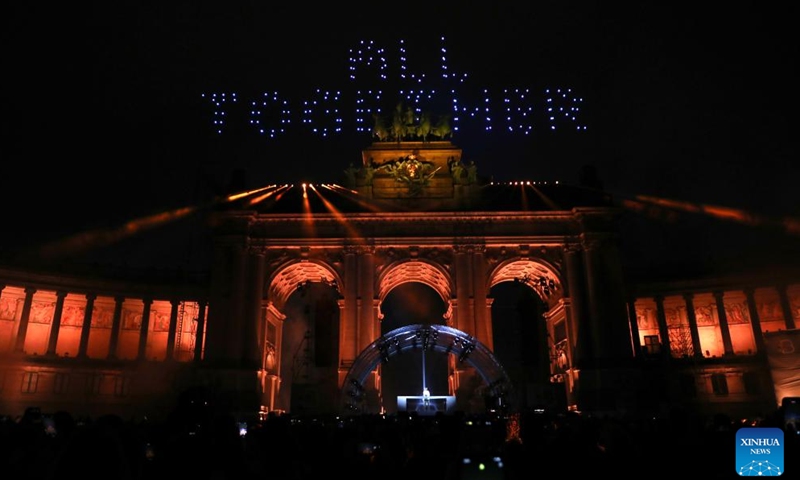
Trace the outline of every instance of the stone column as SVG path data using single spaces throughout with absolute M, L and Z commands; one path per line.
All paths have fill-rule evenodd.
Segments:
M 492 307 L 494 300 L 494 298 L 485 297 L 485 308 L 484 319 L 485 325 L 487 338 L 487 342 L 485 344 L 490 350 L 494 351 L 493 333 L 492 318 Z
M 455 328 L 477 339 L 478 334 L 475 315 L 474 292 L 474 278 L 472 261 L 473 245 L 457 244 L 454 248 L 454 256 L 453 260 L 455 284 L 456 303 L 454 301 Z M 477 370 L 466 362 L 458 362 L 453 364 L 453 384 L 458 386 L 454 393 L 456 397 L 456 409 L 469 412 L 470 408 L 467 400 L 477 394 L 475 387 L 480 383 Z M 451 355 L 448 361 L 452 358 L 455 363 L 455 358 Z
M 357 308 L 358 300 L 358 271 L 357 248 L 352 246 L 345 247 L 344 260 L 343 298 L 340 302 L 340 368 L 349 369 L 358 355 L 359 332 L 357 318 L 358 312 Z
M 572 355 L 571 364 L 579 368 L 587 359 L 591 358 L 592 353 L 589 327 L 585 324 L 588 322 L 586 314 L 585 280 L 582 261 L 582 250 L 577 244 L 567 244 L 564 250 L 564 256 L 567 274 L 565 294 L 570 298 L 570 314 L 567 320 L 569 342 Z
M 228 305 L 227 326 L 228 332 L 224 358 L 227 363 L 237 363 L 243 355 L 244 344 L 245 312 L 249 309 L 245 308 L 245 299 L 247 263 L 247 251 L 243 246 L 232 249 L 232 285 L 229 293 L 230 301 Z
M 283 368 L 282 364 L 285 358 L 287 362 L 291 362 L 291 352 L 283 353 L 283 326 L 287 316 L 276 308 L 271 301 L 266 303 L 266 314 L 265 323 L 275 325 L 275 342 L 274 346 L 276 359 L 274 366 L 267 373 L 264 385 L 264 392 L 262 398 L 262 402 L 270 411 L 283 408 L 287 408 L 290 406 L 281 404 L 280 393 L 282 382 L 280 374 Z M 341 387 L 341 380 L 339 384 Z
M 339 313 L 340 324 L 339 335 L 339 347 L 338 384 L 340 389 L 341 388 L 348 372 L 354 361 L 355 357 L 349 358 L 344 351 L 346 342 L 347 334 L 345 330 L 347 327 L 346 317 L 345 300 L 340 298 L 337 302 Z M 279 358 L 283 357 L 279 354 Z
M 83 321 L 81 329 L 78 357 L 82 358 L 87 356 L 87 351 L 93 311 L 94 302 L 96 298 L 96 294 L 86 294 L 86 302 Z
M 492 349 L 492 332 L 491 317 L 487 308 L 486 266 L 485 251 L 484 245 L 476 245 L 473 250 L 472 259 L 472 286 L 474 301 L 474 312 L 476 328 L 475 333 L 477 339 L 482 343 Z
M 248 257 L 245 303 L 242 314 L 244 322 L 242 358 L 243 364 L 259 369 L 264 350 L 264 324 L 265 320 L 262 316 L 263 293 L 265 280 L 265 256 L 259 252 L 253 252 Z
M 462 245 L 457 245 L 454 247 L 455 253 L 454 263 L 455 269 L 457 309 L 455 310 L 456 316 L 455 324 L 456 328 L 472 336 L 476 336 L 476 331 L 474 317 L 470 311 L 470 294 L 472 278 L 468 255 L 469 247 Z
M 599 242 L 597 241 L 584 242 L 583 258 L 585 269 L 585 275 L 587 288 L 588 324 L 588 330 L 593 357 L 596 359 L 603 356 L 604 347 L 602 330 L 604 317 L 601 307 L 600 290 L 599 284 L 600 280 L 600 272 L 597 270 Z
M 697 358 L 703 358 L 702 347 L 700 341 L 695 309 L 693 302 L 694 294 L 688 293 L 683 295 L 686 307 L 687 314 L 687 318 L 689 325 L 693 349 L 693 356 Z
M 766 348 L 765 341 L 761 326 L 760 319 L 754 296 L 754 289 L 748 289 L 744 292 L 746 296 L 751 325 L 756 345 L 756 351 L 762 354 L 766 354 Z
M 716 303 L 718 318 L 724 349 L 724 355 L 733 355 L 734 353 L 727 318 L 724 302 L 724 292 L 720 291 L 713 292 Z
M 146 297 L 143 301 L 144 307 L 143 306 L 142 321 L 140 331 L 138 351 L 137 360 L 146 360 L 146 350 L 148 339 L 150 315 L 150 312 L 153 300 Z
M 628 310 L 628 314 L 630 325 L 633 351 L 635 357 L 642 357 L 640 334 L 638 328 L 638 321 L 635 306 L 635 299 L 632 299 L 627 302 Z
M 228 366 L 237 362 L 242 356 L 242 316 L 244 300 L 243 290 L 244 284 L 245 247 L 236 242 L 215 245 L 210 292 L 212 296 L 208 304 L 208 319 L 205 327 L 206 335 L 206 340 L 204 348 L 204 357 L 207 362 Z
M 109 344 L 108 359 L 113 360 L 117 358 L 117 352 L 123 307 L 124 301 L 124 297 L 119 296 L 115 298 L 115 306 Z
M 625 289 L 618 249 L 613 236 L 603 234 L 584 239 L 584 252 L 586 281 L 588 286 L 589 314 L 591 318 L 591 326 L 593 353 L 594 359 L 632 359 L 629 322 L 627 316 Z
M 178 317 L 180 302 L 174 299 L 170 301 L 171 305 L 170 320 L 168 331 L 166 350 L 166 360 L 169 361 L 174 359 L 174 355 L 176 332 L 178 321 Z
M 786 285 L 782 285 L 778 287 L 779 297 L 783 315 L 785 320 L 786 329 L 789 330 L 795 329 L 796 327 L 794 319 L 792 312 L 791 303 L 788 294 L 788 290 Z
M 14 351 L 18 353 L 24 352 L 24 346 L 26 338 L 33 298 L 33 297 L 36 292 L 36 288 L 28 287 L 24 289 L 26 295 L 24 301 L 20 319 L 15 340 L 15 346 Z
M 58 291 L 56 294 L 57 298 L 56 301 L 54 314 L 51 325 L 48 341 L 48 346 L 46 355 L 52 356 L 56 355 L 57 344 L 60 328 L 60 324 L 63 312 L 64 301 L 67 294 L 65 291 Z
M 203 352 L 204 344 L 203 344 L 205 332 L 205 322 L 207 301 L 199 301 L 199 308 L 194 350 L 194 357 L 193 359 L 195 363 L 200 363 L 203 359 Z
M 664 297 L 659 295 L 654 298 L 657 308 L 657 319 L 659 330 L 659 335 L 661 343 L 662 356 L 669 357 L 671 356 L 671 348 L 669 336 L 669 333 L 664 306 Z
M 373 331 L 375 335 L 376 339 L 381 336 L 381 322 L 383 317 L 380 308 L 380 301 L 378 298 L 374 298 L 372 303 L 373 305 Z
M 378 336 L 374 330 L 375 319 L 374 292 L 374 250 L 370 247 L 364 247 L 359 250 L 358 263 L 359 290 L 358 295 L 360 300 L 358 316 L 358 341 L 357 354 L 359 353 L 377 338 Z

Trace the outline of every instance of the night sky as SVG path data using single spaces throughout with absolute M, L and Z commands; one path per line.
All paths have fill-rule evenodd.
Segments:
M 725 240 L 725 258 L 751 258 L 754 250 L 771 252 L 776 262 L 787 252 L 797 252 L 798 232 L 790 233 L 781 221 L 800 218 L 800 197 L 796 186 L 799 170 L 794 135 L 797 100 L 797 40 L 788 10 L 756 2 L 736 2 L 718 10 L 669 4 L 610 6 L 596 2 L 535 2 L 518 6 L 478 4 L 472 7 L 380 3 L 340 9 L 330 5 L 277 5 L 267 2 L 80 2 L 76 4 L 19 2 L 3 7 L 2 166 L 0 176 L 4 214 L 1 251 L 12 252 L 21 245 L 79 232 L 85 228 L 117 225 L 157 211 L 204 202 L 236 183 L 247 188 L 282 182 L 340 182 L 347 164 L 360 161 L 360 150 L 371 142 L 370 134 L 356 131 L 356 100 L 362 91 L 381 88 L 383 105 L 393 105 L 407 89 L 449 87 L 456 76 L 468 75 L 458 88 L 464 105 L 478 110 L 488 94 L 496 103 L 505 89 L 529 89 L 533 107 L 530 135 L 502 130 L 502 111 L 483 112 L 495 128 L 487 132 L 485 120 L 466 121 L 452 139 L 479 168 L 480 174 L 498 180 L 538 180 L 577 183 L 582 166 L 594 166 L 605 188 L 621 202 L 641 195 L 702 206 L 725 207 L 759 220 L 748 224 L 651 205 L 633 216 L 647 224 L 647 235 L 628 245 L 633 255 L 653 254 L 645 261 L 638 255 L 632 263 L 641 272 L 676 256 L 690 262 L 714 263 L 705 252 Z M 273 91 L 289 102 L 291 125 L 275 140 L 249 126 L 245 101 Z M 301 125 L 304 101 L 319 98 L 316 90 L 337 92 L 343 131 L 324 137 Z M 583 100 L 577 122 L 586 129 L 547 128 L 546 90 L 567 87 Z M 350 78 L 350 56 L 366 40 L 383 47 L 388 79 Z M 244 101 L 232 110 L 224 134 L 216 134 L 208 94 L 234 92 Z M 402 64 L 420 81 L 415 86 L 399 76 Z M 450 83 L 440 80 L 444 44 Z M 269 127 L 278 127 L 276 120 L 262 117 Z

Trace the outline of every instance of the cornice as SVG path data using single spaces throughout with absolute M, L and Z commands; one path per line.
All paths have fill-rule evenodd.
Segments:
M 128 270 L 122 273 L 128 278 L 122 279 L 115 279 L 101 271 L 94 272 L 88 271 L 78 273 L 50 272 L 32 269 L 19 269 L 0 267 L 0 285 L 22 286 L 42 290 L 66 291 L 106 296 L 147 297 L 162 299 L 176 298 L 189 299 L 203 299 L 208 297 L 208 274 L 203 274 L 200 279 L 188 280 L 181 271 L 167 279 L 164 273 L 152 270 L 135 272 L 141 279 L 131 279 L 134 275 L 134 271 Z

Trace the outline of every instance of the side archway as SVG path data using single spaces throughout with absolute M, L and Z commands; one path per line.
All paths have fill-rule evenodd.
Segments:
M 506 403 L 511 396 L 512 385 L 504 369 L 494 356 L 490 349 L 473 337 L 464 332 L 448 326 L 432 324 L 428 325 L 414 324 L 396 329 L 380 337 L 361 352 L 349 370 L 342 387 L 342 408 L 345 413 L 361 413 L 365 411 L 365 382 L 370 373 L 382 362 L 388 362 L 391 357 L 413 349 L 423 349 L 456 356 L 459 363 L 466 363 L 475 369 L 484 381 L 488 392 L 492 397 L 500 399 L 501 403 Z
M 567 311 L 563 303 L 565 292 L 558 268 L 540 258 L 514 258 L 496 266 L 489 278 L 489 286 L 492 298 L 492 326 L 494 353 L 506 366 L 509 375 L 516 387 L 515 403 L 521 408 L 538 407 L 542 406 L 558 408 L 564 407 L 566 388 L 559 375 L 562 371 L 556 367 L 557 344 L 564 348 L 567 329 L 566 317 Z
M 499 265 L 491 274 L 488 287 L 489 289 L 502 282 L 512 281 L 522 283 L 534 290 L 544 303 L 551 307 L 563 297 L 563 290 L 561 278 L 557 269 L 541 260 L 517 259 Z
M 426 284 L 437 292 L 444 302 L 449 302 L 451 297 L 451 290 L 449 277 L 441 267 L 424 261 L 416 260 L 410 260 L 397 263 L 388 267 L 379 280 L 378 293 L 378 297 L 382 302 L 391 290 L 402 283 L 415 282 Z
M 285 265 L 277 269 L 273 275 L 269 280 L 268 287 L 268 297 L 277 309 L 282 309 L 291 294 L 306 282 L 317 283 L 324 283 L 332 286 L 338 290 L 340 289 L 341 281 L 338 277 L 337 273 L 328 265 L 308 260 L 299 260 Z

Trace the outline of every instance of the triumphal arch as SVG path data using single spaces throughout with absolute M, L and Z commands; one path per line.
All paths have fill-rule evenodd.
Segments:
M 492 315 L 492 288 L 506 281 L 529 287 L 542 303 L 543 314 L 525 321 L 543 323 L 547 339 L 525 348 L 547 352 L 550 383 L 563 392 L 567 407 L 583 411 L 615 410 L 632 402 L 630 392 L 635 391 L 632 338 L 639 338 L 629 319 L 617 243 L 617 211 L 606 194 L 592 188 L 554 183 L 493 183 L 479 176 L 476 165 L 462 157 L 462 150 L 449 140 L 428 141 L 376 141 L 363 150 L 361 160 L 347 167 L 343 184 L 272 185 L 241 194 L 214 221 L 214 263 L 204 361 L 210 377 L 253 386 L 251 401 L 265 411 L 289 411 L 302 393 L 313 396 L 313 406 L 326 411 L 378 412 L 393 400 L 382 395 L 382 365 L 407 352 L 424 351 L 447 356 L 447 396 L 455 399 L 458 410 L 475 408 L 464 400 L 480 390 L 489 407 L 514 408 L 516 386 L 497 356 L 493 326 L 504 320 Z M 445 304 L 444 314 L 425 322 L 413 322 L 387 332 L 382 326 L 384 301 L 395 288 L 406 283 L 424 284 Z M 294 329 L 294 318 L 305 315 L 316 322 L 313 355 L 306 355 L 312 339 L 309 328 Z M 307 294 L 329 298 L 297 313 L 293 305 Z M 291 388 L 292 399 L 283 395 Z

